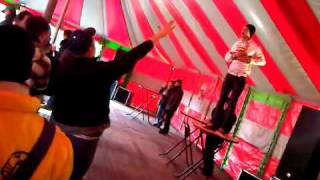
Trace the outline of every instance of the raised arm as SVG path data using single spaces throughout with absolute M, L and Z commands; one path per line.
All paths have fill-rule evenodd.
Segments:
M 104 65 L 109 67 L 105 67 L 106 68 L 110 71 L 111 70 L 110 74 L 113 76 L 120 76 L 130 71 L 134 66 L 137 62 L 139 60 L 143 58 L 147 53 L 151 51 L 155 43 L 156 43 L 162 38 L 166 36 L 173 30 L 175 26 L 175 22 L 174 21 L 170 21 L 169 23 L 165 25 L 162 29 L 151 37 L 150 40 L 147 40 L 144 42 L 135 47 L 128 52 L 124 53 L 124 54 L 114 61 L 113 61 L 106 63 L 102 63 L 101 68 L 104 68 Z

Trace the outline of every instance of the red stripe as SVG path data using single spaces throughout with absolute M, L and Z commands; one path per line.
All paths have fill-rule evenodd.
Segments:
M 169 36 L 170 39 L 176 48 L 178 52 L 183 60 L 186 66 L 192 69 L 197 69 L 185 52 L 182 47 L 182 45 L 178 40 L 176 36 L 172 33 Z M 153 1 L 150 1 L 151 8 L 152 8 L 155 14 L 158 18 L 162 25 L 166 24 L 167 22 L 157 7 L 154 3 Z
M 223 58 L 228 50 L 228 48 L 227 46 L 219 34 L 216 29 L 212 24 L 209 19 L 206 15 L 201 9 L 199 5 L 195 1 L 191 0 L 186 0 L 188 1 L 183 1 L 186 5 L 192 14 L 198 21 L 200 23 L 201 27 L 207 36 L 215 46 L 219 54 L 220 54 Z M 248 79 L 247 77 L 248 83 L 248 84 L 252 85 L 256 85 L 255 84 L 250 77 Z
M 284 93 L 289 93 L 295 96 L 297 94 L 295 90 L 290 84 L 289 82 L 280 70 L 272 59 L 268 52 L 264 47 L 256 35 L 253 40 L 260 46 L 264 53 L 267 62 L 266 66 L 264 66 L 260 68 L 265 75 L 272 84 L 276 91 Z M 229 23 L 229 24 L 235 32 L 239 32 L 240 33 L 244 25 L 248 23 L 241 13 L 237 7 L 233 2 L 234 1 L 225 1 L 213 0 L 214 4 L 215 3 L 219 10 L 225 18 Z
M 166 1 L 162 3 L 167 6 L 166 7 L 172 16 L 176 21 L 177 23 L 177 25 L 179 25 L 193 46 L 205 63 L 213 73 L 218 74 L 220 77 L 222 74 L 222 72 L 215 66 L 210 57 L 201 43 L 196 37 L 196 35 L 192 30 L 187 24 L 182 16 L 179 14 L 177 9 L 172 5 L 170 1 Z M 151 1 L 150 1 L 150 2 L 154 3 Z
M 82 11 L 83 5 L 83 0 L 79 0 L 77 1 L 70 1 L 64 18 L 65 20 L 75 24 L 80 25 Z M 58 17 L 60 17 L 61 14 L 65 3 L 65 1 L 58 1 L 58 2 L 55 9 L 54 14 L 55 15 Z
M 125 45 L 125 46 L 129 46 L 130 44 L 129 37 L 124 17 L 121 5 L 121 1 L 107 0 L 105 0 L 105 7 L 106 13 L 105 11 L 106 17 L 106 29 L 108 36 L 112 39 Z
M 143 34 L 145 39 L 152 37 L 152 36 L 154 33 L 151 28 L 145 15 L 142 10 L 138 1 L 131 1 L 133 8 L 134 11 L 137 19 L 138 25 L 141 29 L 142 34 Z M 158 42 L 155 46 L 164 57 L 165 58 L 169 61 L 170 64 L 174 64 L 174 63 L 170 57 L 169 59 L 169 57 L 164 50 L 160 45 Z
M 301 64 L 311 80 L 319 91 L 320 89 L 320 82 L 318 76 L 320 68 L 320 63 L 319 59 L 320 55 L 320 50 L 319 46 L 320 38 L 320 25 L 318 19 L 314 15 L 311 10 L 306 1 L 298 0 L 293 2 L 293 1 L 284 0 L 282 1 L 276 1 L 262 0 L 261 2 L 271 18 L 276 25 L 279 31 Z

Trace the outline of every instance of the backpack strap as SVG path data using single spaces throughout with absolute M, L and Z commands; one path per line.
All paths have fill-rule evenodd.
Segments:
M 46 155 L 49 148 L 52 143 L 55 134 L 56 128 L 52 123 L 49 123 L 46 119 L 44 125 L 44 126 L 40 135 L 37 141 L 34 145 L 32 149 L 25 160 L 23 161 L 17 170 L 10 179 L 13 180 L 27 180 L 31 178 L 34 173 L 44 157 Z

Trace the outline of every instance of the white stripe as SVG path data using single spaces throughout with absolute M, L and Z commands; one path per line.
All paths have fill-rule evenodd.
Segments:
M 144 40 L 140 27 L 139 28 L 135 13 L 131 5 L 130 0 L 123 0 L 121 4 L 122 4 L 123 12 L 126 21 L 128 32 L 130 37 L 131 43 L 132 41 L 133 46 L 135 46 L 143 42 Z
M 185 65 L 181 57 L 172 43 L 168 37 L 164 37 L 166 38 L 161 39 L 159 43 L 160 45 L 168 55 L 170 59 L 174 62 L 177 67 L 185 67 Z M 155 14 L 151 12 L 151 8 L 148 3 L 147 1 L 140 0 L 140 5 L 151 27 L 153 32 L 157 32 L 159 31 L 160 21 L 156 18 Z
M 26 7 L 39 11 L 43 13 L 45 10 L 48 3 L 48 0 L 25 0 L 24 3 L 26 6 Z
M 109 33 L 108 29 L 109 30 L 108 26 L 107 17 L 107 13 L 106 4 L 105 0 L 102 0 L 102 6 L 103 20 L 102 18 L 103 24 L 103 30 L 104 32 L 103 37 L 109 37 Z
M 320 1 L 318 0 L 307 0 L 307 2 L 312 10 L 314 14 L 317 18 L 320 23 Z
M 210 61 L 213 61 L 214 63 L 223 74 L 227 74 L 227 67 L 224 58 L 220 56 L 214 45 L 208 38 L 198 22 L 192 15 L 192 14 L 186 6 L 182 1 L 171 1 L 176 8 L 182 16 L 189 27 L 195 34 L 197 39 L 199 39 L 200 42 L 203 46 L 206 51 L 209 55 L 210 57 Z
M 189 58 L 201 73 L 206 74 L 212 74 L 211 70 L 204 64 L 202 59 L 201 57 L 190 42 L 186 36 L 183 32 L 181 28 L 177 25 L 174 31 L 173 32 L 174 34 L 177 38 L 181 45 L 183 45 L 182 48 Z M 155 2 L 157 5 L 162 15 L 163 15 L 167 22 L 168 22 L 173 19 L 169 12 L 164 6 L 162 1 L 160 1 L 156 0 Z
M 228 23 L 218 9 L 215 4 L 211 1 L 210 2 L 201 0 L 198 0 L 194 3 L 197 3 L 208 18 L 213 26 L 215 27 L 218 33 L 224 41 L 228 46 L 230 48 L 238 39 L 237 35 L 234 32 Z M 255 67 L 252 70 L 251 74 L 251 78 L 259 89 L 266 91 L 274 91 L 273 87 L 262 71 L 259 68 Z
M 267 152 L 269 148 L 272 138 L 274 131 L 274 129 L 268 129 L 254 122 L 247 119 L 243 119 L 243 123 L 242 121 L 241 126 L 238 136 L 247 142 L 262 150 L 263 152 Z
M 83 4 L 80 22 L 80 26 L 85 28 L 88 27 L 94 27 L 96 30 L 97 34 L 102 35 L 104 35 L 105 31 L 104 33 L 103 16 L 103 7 L 102 9 L 103 3 L 99 0 L 94 0 L 96 1 L 88 0 L 83 0 Z
M 130 40 L 133 46 L 135 46 L 145 41 L 145 39 L 142 33 L 141 28 L 141 27 L 137 25 L 138 23 L 137 19 L 136 18 L 135 11 L 134 11 L 131 3 L 128 3 L 128 1 L 122 1 L 121 5 L 122 5 L 123 12 L 126 23 L 127 29 L 129 34 Z M 151 53 L 149 53 L 148 52 L 147 57 L 150 57 L 158 61 L 165 62 L 163 63 L 170 64 L 169 61 L 168 61 L 164 58 L 159 59 L 158 57 L 153 57 L 155 56 Z M 155 49 L 156 51 L 158 50 L 156 49 Z
M 284 152 L 286 147 L 289 140 L 289 137 L 282 134 L 280 134 L 280 136 L 278 138 L 277 143 L 273 152 L 272 157 L 276 158 L 276 159 L 280 160 Z
M 283 73 L 293 87 L 297 92 L 299 96 L 304 98 L 307 100 L 316 100 L 320 101 L 320 94 L 295 56 L 291 50 L 288 46 L 275 25 L 264 8 L 258 0 L 246 1 L 240 0 L 236 0 L 235 3 L 249 22 L 253 22 L 253 24 L 256 24 L 257 32 L 256 32 L 259 38 L 264 46 L 268 51 L 272 57 L 274 61 Z

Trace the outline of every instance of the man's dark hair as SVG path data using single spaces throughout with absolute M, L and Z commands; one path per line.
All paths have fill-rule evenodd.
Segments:
M 17 26 L 7 25 L 3 25 L 5 26 L 0 26 L 0 37 L 1 41 L 0 46 L 0 52 L 1 56 L 0 65 L 0 81 L 9 81 L 13 82 L 24 83 L 30 76 L 31 71 L 32 67 L 32 59 L 34 52 L 34 47 L 31 39 L 27 32 L 26 32 L 21 28 Z
M 39 16 L 31 16 L 27 21 L 26 26 L 26 30 L 30 35 L 33 41 L 38 41 L 38 38 L 43 32 L 50 31 L 50 27 L 48 22 L 43 17 Z
M 177 80 L 174 82 L 179 82 L 177 83 L 182 84 L 182 80 Z
M 69 50 L 74 53 L 81 55 L 85 54 L 88 51 L 94 40 L 93 41 L 93 37 L 95 34 L 95 29 L 93 28 L 88 28 L 84 30 L 77 30 L 72 33 L 70 38 L 68 39 L 67 48 Z
M 64 30 L 64 36 L 68 38 L 71 36 L 72 32 L 71 30 Z
M 251 24 L 247 24 L 246 27 L 249 29 L 250 35 L 251 38 L 254 34 L 256 30 L 255 26 Z
M 31 18 L 32 14 L 30 12 L 26 11 L 23 11 L 21 12 L 17 15 L 15 19 L 17 20 L 21 20 L 20 21 L 24 19 L 26 16 L 30 16 Z

